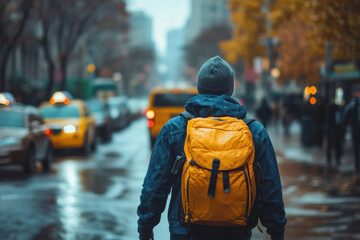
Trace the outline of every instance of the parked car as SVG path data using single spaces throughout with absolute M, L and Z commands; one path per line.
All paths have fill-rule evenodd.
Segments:
M 41 162 L 44 172 L 51 170 L 53 155 L 52 142 L 49 136 L 51 131 L 45 123 L 44 119 L 37 108 L 31 106 L 10 104 L 13 100 L 6 101 L 7 99 L 4 94 L 0 98 L 0 165 L 11 164 L 17 164 L 22 166 L 24 172 L 31 175 L 36 169 L 37 162 Z
M 110 116 L 112 120 L 114 130 L 119 130 L 125 127 L 130 124 L 132 118 L 130 110 L 128 105 L 127 98 L 124 96 L 119 96 L 115 97 L 108 98 L 108 102 L 110 110 Z
M 145 114 L 145 112 L 149 104 L 148 105 L 149 98 L 148 100 L 148 96 L 144 97 L 128 98 L 128 105 L 129 107 L 132 120 L 134 120 L 144 116 Z
M 56 92 L 51 98 L 49 102 L 42 103 L 39 108 L 47 124 L 49 124 L 51 131 L 51 138 L 55 149 L 74 148 L 80 149 L 84 155 L 89 155 L 91 151 L 95 151 L 97 146 L 96 125 L 95 120 L 84 101 L 80 100 L 73 100 L 69 94 L 62 92 Z
M 190 98 L 194 96 L 198 93 L 196 88 L 187 88 L 181 89 L 175 88 L 177 89 L 155 89 L 151 91 L 149 98 L 149 105 L 145 113 L 148 120 L 148 126 L 150 134 L 151 146 L 153 146 L 158 135 L 161 129 L 165 124 L 169 120 L 174 117 L 179 116 L 181 112 L 185 111 L 184 105 Z
M 87 104 L 89 108 L 95 119 L 97 132 L 102 139 L 103 141 L 107 142 L 111 141 L 113 129 L 109 106 L 105 101 L 98 99 L 91 99 L 86 101 Z

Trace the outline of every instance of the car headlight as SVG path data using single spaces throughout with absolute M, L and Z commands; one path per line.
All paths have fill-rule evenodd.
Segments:
M 76 132 L 77 129 L 75 125 L 71 124 L 68 124 L 64 126 L 63 129 L 64 133 L 72 133 Z
M 0 141 L 0 147 L 10 146 L 15 145 L 19 145 L 21 142 L 21 140 L 17 138 L 11 137 L 7 137 L 9 138 L 5 138 L 1 140 Z

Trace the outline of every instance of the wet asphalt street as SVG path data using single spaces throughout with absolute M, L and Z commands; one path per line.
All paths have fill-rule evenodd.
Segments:
M 279 169 L 283 187 L 283 192 L 288 222 L 286 229 L 286 239 L 351 239 L 360 239 L 360 175 L 354 172 L 354 167 L 351 140 L 347 138 L 344 144 L 344 151 L 340 168 L 330 167 L 326 167 L 326 161 L 323 148 L 317 147 L 303 147 L 300 143 L 300 125 L 294 124 L 291 129 L 292 134 L 288 137 L 284 137 L 281 130 L 277 130 L 273 127 L 268 130 L 273 142 L 279 165 Z
M 133 240 L 138 239 L 136 220 L 136 213 L 142 181 L 145 174 L 150 155 L 148 134 L 145 119 L 138 119 L 125 129 L 115 133 L 111 143 L 100 145 L 98 151 L 86 159 L 71 152 L 62 152 L 55 159 L 51 174 L 43 174 L 39 171 L 33 177 L 25 177 L 17 166 L 0 167 L 0 240 L 44 240 L 48 239 L 81 240 Z M 271 128 L 269 130 L 278 158 L 288 221 L 286 229 L 286 239 L 360 239 L 360 180 L 352 171 L 352 162 L 351 147 L 347 146 L 345 156 L 340 170 L 325 168 L 323 150 L 318 148 L 302 148 L 299 142 L 299 126 L 294 124 L 291 137 L 284 138 L 281 132 Z M 160 223 L 155 229 L 155 240 L 169 240 L 169 235 L 165 212 Z M 252 239 L 270 239 L 266 233 L 262 234 L 255 228 Z

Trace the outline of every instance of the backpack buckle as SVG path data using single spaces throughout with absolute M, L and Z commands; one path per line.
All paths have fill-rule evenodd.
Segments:
M 180 170 L 181 169 L 182 169 L 184 162 L 185 164 L 186 158 L 184 156 L 180 155 L 178 156 L 177 156 L 175 161 L 171 170 L 171 176 L 175 176 L 179 174 Z

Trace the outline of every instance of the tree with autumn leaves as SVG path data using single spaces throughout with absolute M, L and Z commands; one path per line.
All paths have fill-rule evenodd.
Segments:
M 273 21 L 276 27 L 276 35 L 279 39 L 280 43 L 276 50 L 278 54 L 277 66 L 280 68 L 281 76 L 278 80 L 282 83 L 285 83 L 290 80 L 295 80 L 300 84 L 304 85 L 309 84 L 315 84 L 318 80 L 318 68 L 325 58 L 324 52 L 325 48 L 325 44 L 316 48 L 315 48 L 313 36 L 314 28 L 308 21 L 308 15 L 305 15 L 302 11 L 298 11 L 301 7 L 299 2 L 285 3 L 279 2 L 287 5 L 281 9 L 278 7 L 273 10 L 272 15 Z
M 228 4 L 232 20 L 235 26 L 233 32 L 231 40 L 221 42 L 220 47 L 228 61 L 232 63 L 239 61 L 243 61 L 251 66 L 254 56 L 266 56 L 265 45 L 261 44 L 261 39 L 268 37 L 277 37 L 280 43 L 276 48 L 281 75 L 280 80 L 284 82 L 294 79 L 300 83 L 316 83 L 318 74 L 317 75 L 319 65 L 325 60 L 325 46 L 328 41 L 333 45 L 333 59 L 349 60 L 359 58 L 360 52 L 360 1 L 346 0 L 305 0 L 301 1 L 287 0 L 270 0 L 269 16 L 263 11 L 264 1 L 260 0 L 229 0 Z M 271 21 L 273 30 L 272 32 L 266 32 L 266 16 Z
M 304 11 L 308 13 L 308 22 L 314 29 L 312 32 L 312 44 L 316 48 L 328 41 L 333 45 L 333 57 L 336 59 L 346 59 L 348 60 L 358 58 L 360 57 L 360 1 L 354 0 L 335 0 L 319 1 L 321 0 L 313 1 L 308 0 L 304 2 Z
M 233 34 L 230 40 L 223 41 L 220 43 L 220 47 L 225 56 L 226 60 L 233 64 L 240 60 L 252 64 L 253 57 L 265 55 L 265 50 L 259 41 L 266 34 L 266 30 L 264 22 L 264 17 L 261 11 L 262 4 L 262 0 L 228 0 L 228 6 L 231 13 L 231 18 L 234 24 Z

